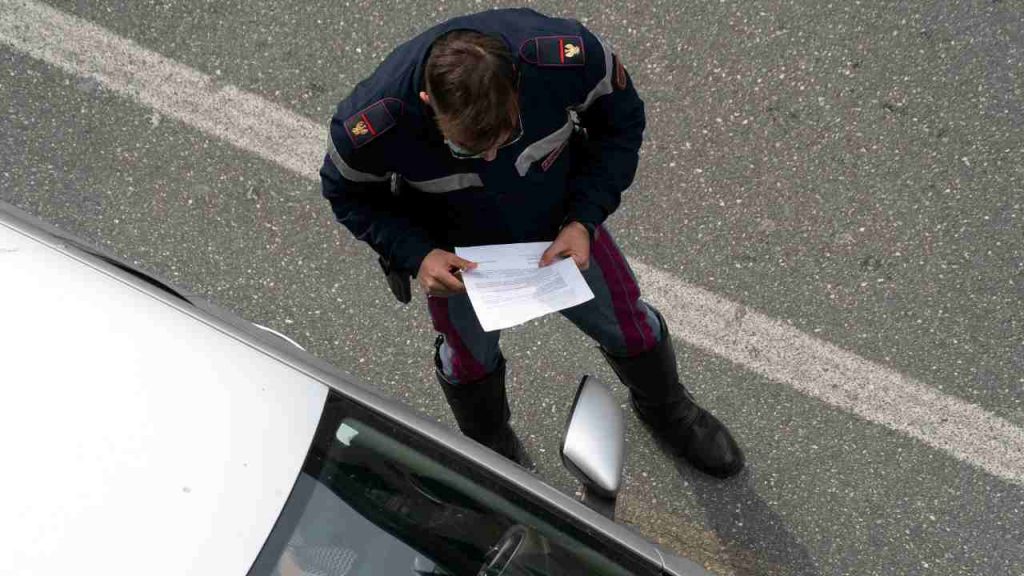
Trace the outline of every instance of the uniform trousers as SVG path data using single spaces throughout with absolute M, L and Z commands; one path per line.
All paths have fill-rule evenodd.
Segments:
M 560 311 L 563 315 L 607 352 L 616 357 L 631 357 L 648 351 L 655 347 L 664 332 L 655 311 L 640 299 L 640 290 L 630 266 L 609 232 L 602 227 L 597 227 L 591 244 L 590 267 L 581 273 L 595 296 L 591 301 Z M 464 293 L 449 297 L 428 297 L 428 307 L 435 330 L 445 337 L 439 351 L 443 375 L 453 384 L 474 382 L 496 370 L 502 358 L 499 345 L 500 331 L 484 332 L 467 297 Z

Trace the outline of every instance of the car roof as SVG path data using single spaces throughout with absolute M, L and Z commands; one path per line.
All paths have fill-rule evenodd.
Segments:
M 602 516 L 499 455 L 359 383 L 352 376 L 296 347 L 293 342 L 201 299 L 192 297 L 0 200 L 0 277 L 0 352 L 25 355 L 17 370 L 0 362 L 0 453 L 9 472 L 0 492 L 0 508 L 8 512 L 0 522 L 0 542 L 14 551 L 12 567 L 29 566 L 33 573 L 64 573 L 68 567 L 109 566 L 107 573 L 134 573 L 137 566 L 152 574 L 180 574 L 184 565 L 193 573 L 243 573 L 257 555 L 298 476 L 329 389 L 467 459 L 488 476 L 516 486 L 525 497 L 578 524 L 586 532 L 629 549 L 670 574 L 707 574 L 700 566 L 663 549 L 633 531 Z M 90 476 L 96 491 L 76 487 L 83 472 L 69 466 L 100 466 L 114 478 L 147 477 L 137 469 L 145 465 L 170 474 L 160 488 L 181 493 L 155 509 L 149 501 L 137 510 L 118 510 L 120 517 L 105 513 L 103 498 L 117 498 L 106 477 Z M 72 276 L 98 276 L 87 287 L 106 291 L 105 306 L 117 301 L 116 317 L 148 315 L 150 322 L 140 322 L 140 334 L 120 334 L 124 348 L 108 346 L 88 324 L 70 329 L 90 302 Z M 141 446 L 149 438 L 124 426 L 141 425 L 140 419 L 103 424 L 108 435 L 99 438 L 74 429 L 77 424 L 88 427 L 112 414 L 122 418 L 127 402 L 147 405 L 147 415 L 162 406 L 163 443 Z M 111 365 L 127 363 L 126 352 L 138 349 L 133 341 L 143 333 L 168 344 L 147 349 L 159 362 L 135 364 L 139 381 L 100 395 L 97 386 L 112 382 Z M 22 287 L 17 296 L 7 278 L 32 276 L 19 266 L 29 259 L 9 258 L 24 249 L 46 256 L 47 266 L 36 266 L 38 292 Z M 147 454 L 142 461 L 94 462 L 87 457 L 97 451 L 94 440 L 130 443 L 123 455 Z M 203 482 L 191 449 L 217 451 L 222 475 Z M 215 376 L 213 385 L 196 378 L 181 379 L 173 352 L 194 363 L 198 352 L 204 376 Z M 232 439 L 214 447 L 200 446 L 200 425 L 221 434 L 230 427 Z M 70 364 L 74 348 L 97 351 L 99 360 L 75 367 Z M 63 363 L 50 379 L 33 374 L 33 365 Z M 222 487 L 219 504 L 197 488 Z M 100 380 L 83 377 L 89 366 L 109 376 Z M 154 321 L 178 315 L 182 322 L 162 325 Z M 15 312 L 26 329 L 22 336 L 14 328 Z M 137 526 L 115 526 L 117 518 L 140 522 Z M 54 298 L 68 303 L 39 310 Z M 126 487 L 128 498 L 140 498 L 134 488 Z M 175 505 L 179 503 L 189 508 L 187 518 Z M 156 433 L 156 424 L 139 428 Z M 137 553 L 123 550 L 137 543 Z
M 0 380 L 3 384 L 0 406 L 0 444 L 5 474 L 0 493 L 0 546 L 7 551 L 4 563 L 20 573 L 56 574 L 81 572 L 82 567 L 108 566 L 113 573 L 180 574 L 245 574 L 256 557 L 288 497 L 313 437 L 328 389 L 323 383 L 175 305 L 174 298 L 146 288 L 11 220 L 0 218 Z

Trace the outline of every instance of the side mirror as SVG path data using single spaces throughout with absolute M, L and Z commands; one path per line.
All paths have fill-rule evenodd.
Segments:
M 561 449 L 562 460 L 567 469 L 574 474 L 583 485 L 583 503 L 613 520 L 616 499 L 621 483 L 621 478 L 624 462 L 624 423 L 622 413 L 609 389 L 597 379 L 590 376 L 584 376 L 579 385 L 569 418 Z

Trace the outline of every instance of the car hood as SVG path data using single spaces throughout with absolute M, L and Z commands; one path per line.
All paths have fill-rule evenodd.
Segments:
M 0 484 L 0 548 L 6 551 L 0 572 L 46 574 L 244 574 L 252 564 L 278 516 L 299 473 L 323 407 L 327 389 L 322 383 L 190 314 L 187 309 L 73 252 L 59 251 L 59 242 L 28 236 L 18 225 L 0 219 L 0 454 L 4 478 Z

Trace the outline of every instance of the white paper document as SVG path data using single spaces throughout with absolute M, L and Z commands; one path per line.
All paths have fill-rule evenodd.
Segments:
M 543 268 L 539 267 L 540 258 L 551 242 L 539 242 L 482 246 L 455 249 L 457 255 L 478 264 L 476 269 L 463 272 L 462 276 L 472 305 L 484 330 L 491 331 L 512 327 L 541 316 L 580 304 L 594 298 L 593 294 L 575 263 L 570 257 Z

